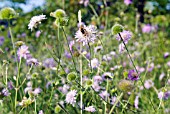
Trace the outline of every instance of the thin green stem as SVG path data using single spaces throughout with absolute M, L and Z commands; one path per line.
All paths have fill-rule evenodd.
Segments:
M 72 53 L 70 48 L 69 47 L 69 44 L 66 33 L 65 32 L 64 27 L 62 27 L 62 30 L 64 34 L 67 44 L 68 48 L 69 48 L 69 52 L 70 52 L 74 66 L 75 71 L 77 72 L 76 68 L 76 64 Z
M 118 34 L 121 39 L 121 40 L 123 43 L 127 52 L 131 62 L 132 62 L 133 67 L 134 67 L 137 74 L 139 75 L 139 73 L 134 63 L 134 61 L 133 61 L 129 51 L 120 33 L 118 33 Z M 156 110 L 151 100 L 152 99 L 149 99 L 150 103 L 151 103 L 152 107 L 156 113 Z M 144 83 L 141 78 L 139 78 L 141 83 L 143 84 L 141 85 L 145 88 L 143 89 L 146 89 L 144 85 Z
M 110 114 L 112 114 L 113 111 L 116 106 L 122 97 L 123 95 L 123 93 L 121 93 L 117 99 L 116 100 L 116 101 L 112 107 L 109 113 Z

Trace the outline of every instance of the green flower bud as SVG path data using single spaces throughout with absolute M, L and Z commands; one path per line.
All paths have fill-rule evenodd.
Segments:
M 112 28 L 112 34 L 117 34 L 123 31 L 124 27 L 123 26 L 119 24 L 115 24 Z
M 89 80 L 86 81 L 86 85 L 89 87 L 92 86 L 93 82 L 93 81 L 89 79 Z
M 65 11 L 61 9 L 57 9 L 55 12 L 51 12 L 50 15 L 51 16 L 57 18 L 61 18 L 66 17 L 66 12 Z
M 35 79 L 37 78 L 39 74 L 36 72 L 32 74 L 32 78 Z
M 87 69 L 83 71 L 83 75 L 86 76 L 90 74 L 90 70 L 88 69 Z
M 15 46 L 19 47 L 25 44 L 25 42 L 21 41 L 17 41 L 15 44 Z
M 58 104 L 55 108 L 55 113 L 59 113 L 61 110 L 61 108 Z
M 77 77 L 77 74 L 74 72 L 72 72 L 67 75 L 67 80 L 70 82 L 74 81 Z
M 7 7 L 3 8 L 0 10 L 0 19 L 12 19 L 17 17 L 18 15 L 13 8 Z
M 127 80 L 122 80 L 118 83 L 118 87 L 121 91 L 126 92 L 131 92 L 133 90 L 134 86 L 134 85 L 131 81 Z
M 57 18 L 55 22 L 55 25 L 58 26 L 59 25 L 60 26 L 64 26 L 68 25 L 68 19 L 69 21 L 68 17 L 65 17 L 61 18 Z
M 60 76 L 65 75 L 66 75 L 66 74 L 64 70 L 60 70 L 59 74 Z

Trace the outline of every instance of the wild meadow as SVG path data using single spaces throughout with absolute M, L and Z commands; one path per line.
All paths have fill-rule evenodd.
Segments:
M 11 4 L 1 6 L 6 0 L 1 0 L 0 7 L 0 114 L 134 114 L 170 114 L 170 35 L 170 0 L 45 0 L 45 3 L 41 6 L 33 8 L 28 12 L 24 12 L 20 5 L 27 4 L 29 0 L 8 0 Z

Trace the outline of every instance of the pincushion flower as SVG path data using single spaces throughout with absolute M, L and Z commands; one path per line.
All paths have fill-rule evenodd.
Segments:
M 77 95 L 77 91 L 75 90 L 71 90 L 71 91 L 67 93 L 65 101 L 67 102 L 65 103 L 72 104 L 70 105 L 74 106 L 76 102 L 76 97 L 75 96 Z
M 27 55 L 30 53 L 28 49 L 28 46 L 24 45 L 23 45 L 18 49 L 17 54 L 20 59 L 22 58 L 27 59 Z
M 82 26 L 81 26 L 77 32 L 76 31 L 75 37 L 77 40 L 75 41 L 80 42 L 82 42 L 84 47 L 85 44 L 86 45 L 91 42 L 94 43 L 96 39 L 96 35 L 97 31 L 95 26 L 94 25 L 84 26 L 86 25 Z
M 85 107 L 85 110 L 89 112 L 95 112 L 97 110 L 92 106 L 88 106 L 90 107 Z
M 100 64 L 98 60 L 98 59 L 95 58 L 91 60 L 91 67 L 94 68 L 98 68 Z
M 127 5 L 132 4 L 132 0 L 124 0 L 124 3 Z
M 120 32 L 120 34 L 124 42 L 127 44 L 131 37 L 132 37 L 132 33 L 129 31 L 123 30 L 125 31 Z M 119 41 L 121 41 L 121 39 L 119 35 L 117 33 L 116 39 Z
M 151 80 L 146 80 L 144 84 L 145 88 L 148 89 L 154 86 L 154 82 Z
M 131 81 L 138 80 L 139 79 L 139 75 L 134 71 L 136 70 L 129 70 L 128 77 L 128 79 L 133 80 Z
M 38 16 L 33 16 L 31 19 L 29 24 L 28 25 L 28 29 L 31 29 L 32 32 L 33 28 L 37 28 L 38 24 L 41 24 L 41 21 L 45 19 L 46 19 L 46 15 L 40 15 Z

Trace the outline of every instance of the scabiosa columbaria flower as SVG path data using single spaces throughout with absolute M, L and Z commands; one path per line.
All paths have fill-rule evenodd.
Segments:
M 18 15 L 13 8 L 7 7 L 3 8 L 0 10 L 0 19 L 12 19 L 17 17 Z
M 11 81 L 9 81 L 7 85 L 8 85 L 8 89 L 11 90 L 14 88 L 13 82 Z
M 35 65 L 36 66 L 40 64 L 37 59 L 33 58 L 31 58 L 26 61 L 28 65 Z
M 92 106 L 88 106 L 90 107 L 85 107 L 85 109 L 83 109 L 89 112 L 95 112 L 97 110 Z
M 154 82 L 153 81 L 149 79 L 150 80 L 146 80 L 144 84 L 145 88 L 148 89 L 154 86 Z
M 30 53 L 28 49 L 28 46 L 24 45 L 23 45 L 17 50 L 17 54 L 20 60 L 22 58 L 27 59 L 27 55 Z
M 129 70 L 128 75 L 128 79 L 133 80 L 131 81 L 138 80 L 139 79 L 139 75 L 137 74 L 135 70 Z
M 117 33 L 116 39 L 119 41 L 121 41 L 121 38 L 122 36 L 123 41 L 127 44 L 131 37 L 132 37 L 132 33 L 129 31 L 123 30 L 125 31 L 120 32 L 121 37 L 120 37 Z
M 33 92 L 34 95 L 37 95 L 41 93 L 42 91 L 42 89 L 40 88 L 35 88 Z
M 91 42 L 94 43 L 96 39 L 97 27 L 93 25 L 86 26 L 84 25 L 85 26 L 82 25 L 77 32 L 76 31 L 75 37 L 77 40 L 76 41 L 78 42 L 82 42 L 84 47 L 85 44 L 86 45 Z
M 123 43 L 122 43 L 120 44 L 119 45 L 119 53 L 123 53 L 125 51 L 125 47 Z
M 94 68 L 98 68 L 100 64 L 97 58 L 95 58 L 91 60 L 91 67 Z M 89 63 L 89 65 L 90 65 L 90 64 Z
M 153 25 L 155 26 L 149 25 L 151 24 L 147 24 L 142 27 L 142 32 L 145 33 L 149 33 L 154 31 L 157 30 L 157 26 Z
M 139 96 L 136 96 L 134 103 L 135 108 L 138 109 L 139 107 L 138 108 L 139 100 Z
M 94 76 L 93 78 L 94 82 L 101 83 L 103 80 L 104 79 L 100 76 Z
M 52 68 L 56 66 L 55 62 L 53 58 L 48 58 L 43 61 L 43 66 L 47 68 Z
M 9 96 L 10 94 L 8 90 L 9 89 L 4 88 L 2 91 L 2 94 L 5 96 Z
M 44 110 L 40 110 L 38 114 L 44 114 L 43 111 Z
M 100 85 L 96 82 L 94 82 L 92 86 L 95 91 L 97 92 L 101 89 Z
M 33 28 L 37 28 L 38 24 L 41 24 L 41 21 L 46 19 L 46 15 L 41 15 L 37 16 L 33 16 L 31 19 L 29 24 L 28 25 L 28 29 L 31 29 L 32 32 Z
M 116 102 L 117 98 L 118 97 L 114 96 L 112 97 L 111 98 L 111 103 L 112 105 Z
M 0 36 L 0 47 L 4 42 L 4 37 L 2 36 Z
M 169 52 L 165 52 L 164 54 L 164 58 L 166 58 L 170 56 Z
M 110 95 L 107 91 L 103 91 L 99 94 L 100 96 L 101 97 L 104 99 L 110 96 Z
M 161 101 L 164 95 L 164 92 L 160 91 L 158 94 L 158 97 Z
M 71 90 L 71 91 L 67 93 L 65 101 L 67 102 L 65 103 L 72 104 L 70 105 L 74 106 L 76 102 L 76 98 L 77 92 L 76 90 Z
M 131 92 L 133 90 L 134 86 L 134 84 L 129 80 L 122 80 L 118 83 L 118 87 L 121 91 L 126 92 Z
M 132 0 L 124 0 L 124 3 L 127 5 L 132 4 Z
M 85 7 L 87 7 L 89 3 L 89 0 L 80 0 L 79 3 L 80 4 L 84 4 Z

